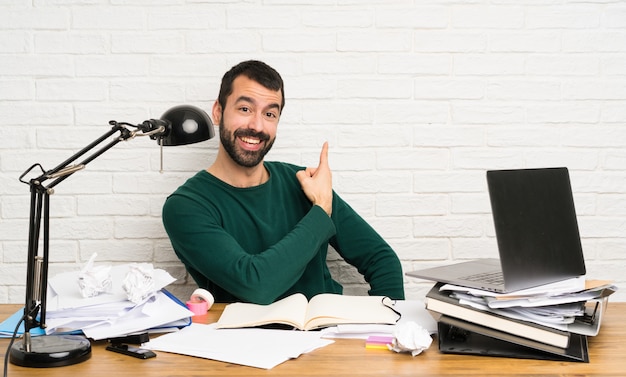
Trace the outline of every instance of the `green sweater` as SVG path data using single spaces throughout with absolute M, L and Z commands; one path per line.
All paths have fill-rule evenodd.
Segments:
M 369 295 L 389 296 L 394 299 L 404 299 L 403 279 L 399 259 L 389 245 L 344 201 L 334 192 L 332 217 L 328 217 L 321 207 L 312 205 L 304 194 L 295 175 L 301 167 L 279 162 L 264 162 L 271 177 L 265 184 L 248 188 L 236 188 L 221 181 L 206 171 L 200 171 L 168 197 L 163 208 L 162 218 L 175 252 L 198 285 L 210 291 L 218 303 L 239 301 L 267 304 L 299 291 L 309 298 L 320 293 L 342 293 L 342 286 L 332 278 L 326 262 L 327 250 L 329 244 L 349 263 L 356 267 L 370 285 Z

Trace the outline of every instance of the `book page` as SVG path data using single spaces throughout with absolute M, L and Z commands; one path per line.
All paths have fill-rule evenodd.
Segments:
M 311 299 L 309 305 L 304 328 L 308 330 L 323 327 L 339 324 L 395 324 L 399 317 L 399 315 L 383 304 L 384 297 L 380 296 L 352 296 L 333 294 L 320 294 Z
M 233 303 L 226 306 L 220 318 L 217 323 L 217 328 L 229 328 L 252 327 L 270 324 L 284 324 L 292 326 L 299 329 L 302 329 L 307 306 L 307 300 L 304 295 L 297 293 L 268 305 L 262 305 L 247 303 Z

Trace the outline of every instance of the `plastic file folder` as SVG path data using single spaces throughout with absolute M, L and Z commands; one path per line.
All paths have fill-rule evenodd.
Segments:
M 587 336 L 578 334 L 571 334 L 570 341 L 566 348 L 560 348 L 513 335 L 489 328 L 442 315 L 438 323 L 438 336 L 439 350 L 444 353 L 463 354 L 517 358 L 566 361 L 589 362 Z

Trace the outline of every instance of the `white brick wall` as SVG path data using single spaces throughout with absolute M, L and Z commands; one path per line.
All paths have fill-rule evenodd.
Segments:
M 108 120 L 139 123 L 181 103 L 194 104 L 209 110 L 216 96 L 221 75 L 235 63 L 249 58 L 261 59 L 276 67 L 285 78 L 287 102 L 272 158 L 307 165 L 316 164 L 322 142 L 328 139 L 335 187 L 396 249 L 406 270 L 449 263 L 456 260 L 497 256 L 484 175 L 486 169 L 555 166 L 570 167 L 589 276 L 625 284 L 626 250 L 626 0 L 553 0 L 549 1 L 481 0 L 470 2 L 458 0 L 269 0 L 174 0 L 148 1 L 2 0 L 0 8 L 0 303 L 23 302 L 27 237 L 28 187 L 17 180 L 20 174 L 37 161 L 49 170 L 109 129 Z M 184 299 L 195 287 L 171 249 L 159 217 L 164 198 L 193 173 L 208 166 L 214 157 L 217 141 L 165 150 L 165 173 L 159 173 L 159 148 L 145 137 L 119 144 L 59 186 L 52 198 L 51 273 L 78 268 L 96 251 L 99 263 L 151 262 L 179 278 L 172 290 Z M 345 283 L 348 292 L 362 293 L 365 289 L 359 276 L 331 252 L 332 273 Z M 420 299 L 429 286 L 428 282 L 406 279 L 407 297 Z M 617 292 L 613 300 L 626 301 L 626 292 Z

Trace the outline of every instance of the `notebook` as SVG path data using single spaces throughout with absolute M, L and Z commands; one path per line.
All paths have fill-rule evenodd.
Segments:
M 488 170 L 486 175 L 499 254 L 499 259 L 481 259 L 444 266 L 408 272 L 407 276 L 464 286 L 501 293 L 506 293 L 585 275 L 586 271 L 568 170 L 568 168 L 550 168 L 503 170 Z

